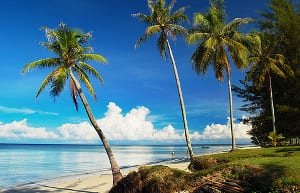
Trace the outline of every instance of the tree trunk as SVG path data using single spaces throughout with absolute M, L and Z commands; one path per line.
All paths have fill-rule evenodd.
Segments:
M 269 85 L 270 99 L 271 109 L 272 115 L 272 119 L 273 133 L 276 135 L 274 136 L 278 135 L 276 133 L 275 118 L 275 113 L 274 109 L 273 96 L 272 87 L 272 83 L 270 74 L 268 74 L 269 81 Z
M 166 41 L 169 51 L 170 57 L 172 62 L 174 74 L 175 75 L 176 83 L 178 91 L 180 101 L 182 116 L 183 117 L 184 129 L 187 146 L 189 153 L 191 161 L 192 163 L 194 159 L 194 155 L 193 152 L 190 138 L 189 134 L 188 125 L 187 121 L 185 107 L 182 92 L 179 78 L 176 65 L 172 51 L 171 47 L 168 40 Z
M 100 128 L 98 124 L 95 119 L 91 109 L 83 92 L 82 91 L 80 84 L 76 78 L 74 76 L 71 69 L 70 68 L 70 73 L 72 80 L 73 80 L 80 97 L 91 123 L 96 131 L 102 142 L 109 159 L 111 166 L 112 173 L 113 179 L 113 185 L 116 185 L 123 177 L 120 170 L 119 166 L 114 156 L 110 145 L 104 134 Z
M 230 118 L 230 127 L 231 131 L 232 143 L 232 150 L 233 152 L 236 148 L 236 144 L 234 132 L 233 114 L 233 108 L 232 95 L 231 80 L 230 76 L 230 72 L 227 71 L 228 86 L 229 94 L 229 102 Z

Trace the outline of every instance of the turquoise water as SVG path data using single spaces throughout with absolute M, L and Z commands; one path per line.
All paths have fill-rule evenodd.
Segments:
M 79 174 L 83 174 L 103 171 L 108 170 L 110 166 L 106 153 L 102 146 L 98 145 L 35 145 L 13 144 L 0 144 L 0 189 L 2 189 L 18 185 L 31 183 L 68 175 Z M 153 163 L 183 160 L 187 158 L 187 149 L 185 145 L 168 145 L 146 146 L 130 146 L 112 146 L 113 152 L 121 168 Z M 195 154 L 203 154 L 230 150 L 231 145 L 207 145 L 203 146 L 199 145 L 193 145 L 193 150 Z M 176 153 L 172 158 L 172 152 Z

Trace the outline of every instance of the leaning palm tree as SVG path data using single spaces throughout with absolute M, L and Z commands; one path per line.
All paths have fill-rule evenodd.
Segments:
M 268 42 L 270 39 L 266 37 L 268 34 L 258 34 L 254 36 L 256 40 L 256 48 L 253 52 L 249 57 L 249 61 L 251 65 L 250 69 L 246 77 L 246 80 L 249 81 L 251 80 L 255 86 L 259 89 L 261 89 L 266 81 L 266 79 L 268 83 L 268 87 L 270 95 L 270 102 L 272 117 L 273 136 L 274 135 L 276 136 L 275 114 L 273 97 L 272 82 L 271 74 L 273 74 L 283 78 L 287 77 L 287 75 L 293 75 L 293 71 L 291 69 L 286 63 L 283 55 L 279 54 L 272 53 L 272 48 L 271 43 L 273 42 Z
M 152 0 L 148 0 L 148 5 L 150 12 L 150 16 L 142 13 L 133 14 L 134 17 L 136 17 L 149 26 L 146 29 L 144 34 L 136 41 L 135 47 L 138 47 L 141 43 L 145 41 L 151 37 L 158 34 L 157 46 L 159 50 L 162 57 L 166 59 L 167 57 L 167 49 L 169 53 L 173 67 L 173 70 L 176 81 L 180 102 L 185 134 L 186 141 L 191 161 L 193 161 L 194 155 L 192 149 L 189 133 L 187 120 L 186 115 L 184 102 L 182 92 L 179 78 L 175 61 L 171 47 L 169 42 L 168 37 L 174 39 L 178 36 L 186 35 L 187 31 L 184 27 L 180 25 L 184 21 L 188 22 L 188 17 L 184 13 L 186 7 L 182 7 L 172 13 L 172 10 L 176 1 L 172 0 L 167 7 L 165 0 L 158 0 L 154 1 Z
M 192 56 L 192 60 L 193 66 L 196 72 L 204 75 L 207 71 L 209 66 L 212 65 L 215 72 L 216 78 L 220 81 L 224 81 L 224 73 L 226 73 L 228 83 L 230 115 L 230 123 L 232 142 L 232 150 L 236 149 L 235 139 L 234 135 L 233 118 L 232 96 L 231 85 L 231 67 L 229 63 L 229 55 L 230 55 L 236 67 L 240 69 L 247 67 L 247 60 L 248 50 L 245 43 L 249 44 L 245 35 L 238 31 L 239 27 L 243 24 L 246 24 L 253 20 L 249 18 L 236 18 L 229 23 L 225 23 L 226 16 L 224 6 L 224 0 L 210 0 L 210 8 L 207 14 L 197 13 L 194 15 L 193 22 L 194 27 L 191 31 L 187 38 L 188 44 L 199 44 Z
M 70 29 L 66 24 L 61 23 L 57 29 L 50 29 L 47 27 L 44 28 L 48 42 L 42 42 L 41 45 L 46 47 L 50 51 L 54 53 L 57 57 L 51 58 L 45 58 L 26 64 L 22 71 L 22 75 L 29 71 L 38 68 L 52 68 L 53 70 L 44 80 L 37 92 L 36 96 L 37 98 L 47 85 L 51 85 L 50 95 L 53 97 L 57 97 L 62 91 L 68 80 L 72 98 L 77 111 L 78 107 L 77 97 L 79 96 L 83 104 L 90 121 L 100 138 L 108 156 L 111 166 L 113 177 L 113 184 L 115 185 L 122 177 L 119 166 L 112 152 L 111 146 L 99 126 L 94 116 L 81 87 L 80 82 L 84 84 L 96 100 L 96 94 L 94 89 L 92 86 L 88 75 L 91 75 L 95 77 L 103 84 L 103 78 L 97 70 L 85 62 L 94 61 L 103 63 L 107 63 L 107 60 L 101 55 L 92 53 L 92 47 L 87 46 L 87 42 L 91 37 L 91 33 L 84 33 L 79 30 Z

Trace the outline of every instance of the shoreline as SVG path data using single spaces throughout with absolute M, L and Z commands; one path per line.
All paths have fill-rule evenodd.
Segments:
M 37 192 L 42 193 L 55 192 L 59 193 L 60 192 L 64 193 L 73 192 L 101 193 L 107 193 L 111 189 L 112 185 L 112 175 L 110 169 L 107 169 L 99 171 L 82 173 L 80 174 L 72 174 L 64 176 L 59 176 L 52 178 L 29 183 L 25 184 L 21 184 L 14 186 L 0 189 L 0 193 L 16 193 L 20 192 L 25 193 L 33 193 Z M 169 160 L 164 160 L 154 163 L 150 163 L 132 166 L 124 167 L 121 168 L 121 171 L 124 177 L 129 173 L 133 171 L 137 171 L 138 168 L 143 165 L 164 165 L 169 167 L 183 170 L 188 172 L 189 158 L 177 158 Z M 221 153 L 226 153 L 230 151 L 218 151 L 220 152 L 215 152 L 197 155 L 194 156 L 210 155 Z M 257 146 L 242 146 L 237 149 L 243 149 L 260 148 Z
M 0 193 L 16 193 L 20 192 L 25 193 L 33 193 L 38 192 L 42 193 L 53 192 L 61 192 L 65 193 L 70 192 L 82 192 L 95 193 L 100 191 L 100 193 L 104 192 L 108 192 L 112 186 L 112 178 L 111 169 L 106 169 L 99 171 L 82 173 L 80 174 L 72 174 L 63 176 L 59 176 L 47 179 L 34 182 L 30 182 L 25 184 L 21 184 L 1 189 L 0 188 Z M 154 163 L 153 162 L 146 164 L 131 166 L 126 166 L 121 168 L 121 171 L 124 177 L 129 173 L 133 171 L 137 171 L 140 166 L 147 165 L 165 165 L 169 167 L 186 170 L 189 163 L 188 158 L 181 158 L 183 159 L 165 160 Z

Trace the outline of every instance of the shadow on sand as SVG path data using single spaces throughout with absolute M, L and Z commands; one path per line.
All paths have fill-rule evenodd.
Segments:
M 58 193 L 62 192 L 79 193 L 99 193 L 99 191 L 91 191 L 78 188 L 74 188 L 76 187 L 76 184 L 72 184 L 71 186 L 63 187 L 57 187 L 54 185 L 35 184 L 31 184 L 33 185 L 22 186 L 5 190 L 1 191 L 0 189 L 0 193 Z M 99 186 L 95 187 L 89 187 L 86 189 L 93 189 L 99 187 Z

